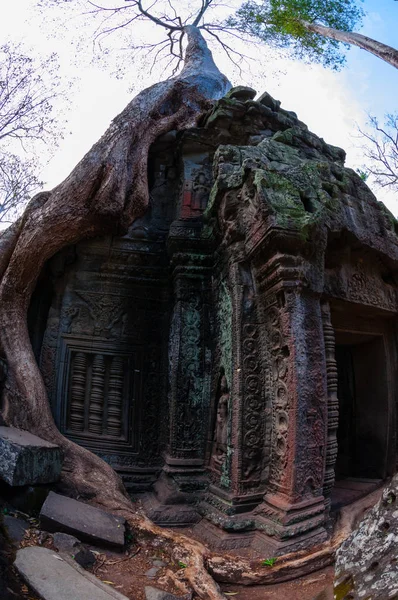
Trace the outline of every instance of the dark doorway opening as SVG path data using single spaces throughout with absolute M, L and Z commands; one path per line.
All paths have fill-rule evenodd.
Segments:
M 336 356 L 338 375 L 339 421 L 337 434 L 338 452 L 335 469 L 336 481 L 333 504 L 341 505 L 350 502 L 367 493 L 373 488 L 378 486 L 387 475 L 388 438 L 389 424 L 388 379 L 387 359 L 383 335 L 336 331 Z

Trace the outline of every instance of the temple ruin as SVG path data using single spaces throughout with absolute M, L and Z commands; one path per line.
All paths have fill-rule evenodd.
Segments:
M 204 117 L 196 129 L 164 135 L 151 148 L 149 163 L 151 209 L 122 235 L 84 241 L 57 254 L 46 266 L 32 299 L 29 318 L 32 343 L 42 371 L 56 423 L 63 434 L 101 456 L 120 473 L 131 496 L 141 499 L 149 517 L 164 526 L 194 525 L 196 535 L 217 548 L 252 547 L 272 556 L 317 545 L 326 539 L 330 509 L 384 480 L 395 471 L 396 455 L 398 256 L 398 223 L 353 170 L 344 167 L 345 152 L 327 144 L 265 92 L 257 101 L 251 88 L 235 88 Z

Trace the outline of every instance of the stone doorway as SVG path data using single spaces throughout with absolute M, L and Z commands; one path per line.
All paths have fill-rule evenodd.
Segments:
M 389 436 L 391 414 L 389 398 L 388 361 L 384 336 L 380 334 L 374 334 L 336 330 L 336 357 L 338 377 L 339 420 L 337 434 L 338 451 L 335 469 L 336 482 L 332 495 L 332 503 L 335 508 L 353 501 L 380 485 L 388 474 Z

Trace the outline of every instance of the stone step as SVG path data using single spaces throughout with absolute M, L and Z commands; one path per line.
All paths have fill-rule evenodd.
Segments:
M 61 473 L 62 463 L 62 453 L 59 447 L 28 432 L 10 427 L 0 426 L 0 478 L 12 486 L 19 486 L 52 483 L 58 481 Z
M 75 536 L 81 541 L 122 549 L 125 542 L 125 519 L 118 517 L 79 501 L 51 492 L 50 492 L 40 512 L 40 523 L 42 528 L 50 532 L 61 532 L 70 534 Z
M 19 573 L 26 582 L 42 600 L 127 600 L 126 597 L 77 565 L 72 559 L 64 555 L 60 556 L 53 551 L 42 547 L 33 546 L 18 550 L 14 564 Z

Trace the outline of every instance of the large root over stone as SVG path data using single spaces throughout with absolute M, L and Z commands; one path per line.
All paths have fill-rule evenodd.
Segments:
M 33 290 L 46 261 L 63 248 L 90 237 L 124 232 L 132 222 L 146 211 L 148 204 L 147 160 L 150 146 L 161 135 L 172 130 L 182 130 L 195 126 L 204 111 L 209 109 L 212 101 L 222 97 L 231 85 L 217 68 L 198 27 L 184 27 L 188 40 L 183 70 L 175 78 L 156 84 L 140 93 L 113 122 L 102 138 L 98 141 L 63 182 L 51 191 L 38 194 L 29 204 L 22 217 L 0 236 L 0 356 L 6 359 L 8 372 L 3 394 L 1 415 L 7 424 L 27 430 L 60 446 L 65 456 L 61 484 L 68 494 L 88 500 L 113 512 L 125 514 L 139 535 L 159 535 L 160 531 L 144 517 L 136 515 L 120 479 L 110 466 L 94 455 L 63 437 L 57 429 L 52 416 L 43 380 L 32 350 L 27 327 L 27 312 Z M 218 587 L 204 567 L 205 549 L 188 540 L 178 542 L 172 533 L 163 533 L 164 539 L 180 545 L 192 558 L 188 575 L 193 587 L 201 598 L 215 600 L 221 598 Z

